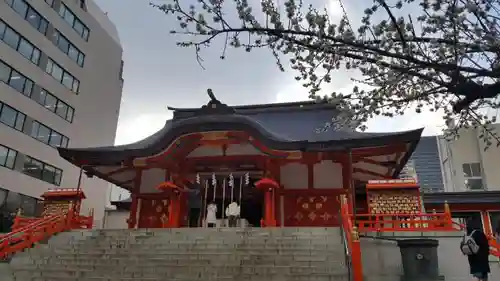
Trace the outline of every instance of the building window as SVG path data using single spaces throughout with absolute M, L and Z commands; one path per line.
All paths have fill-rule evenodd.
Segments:
M 88 41 L 89 35 L 89 29 L 85 26 L 81 20 L 76 17 L 76 15 L 64 4 L 62 2 L 59 10 L 58 13 L 73 29 L 76 33 L 86 41 Z
M 24 0 L 5 0 L 9 6 L 28 22 L 29 22 L 31 26 L 38 30 L 41 33 L 45 35 L 47 31 L 48 21 L 44 18 L 35 10 Z
M 51 7 L 53 7 L 54 3 L 54 0 L 45 0 L 46 3 Z
M 53 78 L 57 80 L 62 84 L 75 93 L 78 94 L 79 91 L 80 81 L 73 76 L 68 72 L 56 63 L 51 59 L 49 57 L 48 62 L 46 68 L 46 72 L 52 76 Z
M 462 165 L 466 188 L 470 190 L 480 190 L 484 189 L 481 170 L 481 166 L 480 163 L 466 163 Z
M 67 137 L 59 133 L 44 125 L 37 121 L 33 121 L 32 125 L 31 136 L 32 137 L 40 141 L 53 147 L 67 147 L 69 141 Z
M 85 56 L 81 51 L 64 36 L 62 35 L 60 31 L 56 30 L 55 31 L 54 36 L 55 38 L 56 46 L 72 60 L 80 66 L 83 67 Z
M 66 103 L 61 100 L 57 98 L 46 90 L 41 88 L 38 93 L 33 93 L 37 97 L 33 97 L 37 102 L 43 106 L 48 110 L 54 113 L 71 123 L 73 120 L 74 113 L 74 109 Z
M 66 120 L 71 123 L 73 120 L 74 113 L 74 109 L 66 103 L 59 99 L 54 96 L 43 89 L 37 92 L 33 92 L 34 86 L 33 81 L 19 73 L 6 64 L 0 61 L 0 81 L 5 83 L 15 89 L 19 92 L 29 97 L 34 100 L 45 108 L 53 112 Z
M 24 123 L 26 118 L 26 115 L 7 105 L 3 103 L 0 103 L 0 122 L 6 125 L 19 131 L 22 131 L 24 127 Z
M 56 185 L 60 185 L 62 176 L 62 170 L 31 157 L 25 155 L 25 159 L 23 169 L 23 173 L 30 176 L 44 181 Z
M 17 157 L 17 151 L 14 150 L 2 145 L 0 145 L 0 166 L 7 167 L 5 168 L 13 169 L 15 164 L 15 161 Z
M 16 31 L 10 27 L 4 22 L 0 20 L 0 38 L 5 44 L 9 46 L 15 50 L 20 54 L 33 63 L 37 65 L 39 64 L 41 52 L 40 49 L 37 48 L 25 38 L 23 37 Z

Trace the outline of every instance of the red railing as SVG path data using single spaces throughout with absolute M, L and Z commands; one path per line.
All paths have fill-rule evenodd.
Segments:
M 31 247 L 35 244 L 49 238 L 55 234 L 74 229 L 90 229 L 93 225 L 93 214 L 86 216 L 76 215 L 71 211 L 66 214 L 61 214 L 38 219 L 34 219 L 28 224 L 29 220 L 18 220 L 18 224 L 13 227 L 13 231 L 1 237 L 0 238 L 0 259 L 4 259 L 15 253 Z M 23 223 L 27 223 L 24 225 L 20 225 Z
M 354 226 L 352 221 L 352 217 L 350 213 L 346 195 L 342 195 L 341 198 L 340 210 L 341 216 L 342 226 L 346 239 L 347 246 L 350 252 L 351 267 L 352 281 L 362 281 L 363 279 L 362 259 L 361 250 L 361 246 L 358 232 L 356 226 Z

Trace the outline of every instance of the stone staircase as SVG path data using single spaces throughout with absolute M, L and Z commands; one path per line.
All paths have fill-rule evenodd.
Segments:
M 213 280 L 260 281 L 349 281 L 348 270 L 345 265 L 344 250 L 338 228 L 249 228 L 186 229 L 96 230 L 66 232 L 53 237 L 48 243 L 15 255 L 9 264 L 13 281 L 177 281 Z

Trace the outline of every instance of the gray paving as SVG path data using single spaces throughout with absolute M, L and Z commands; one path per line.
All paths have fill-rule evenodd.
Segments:
M 10 275 L 13 281 L 192 281 L 198 280 L 213 281 L 233 280 L 249 281 L 348 281 L 348 271 L 346 267 L 343 245 L 337 228 L 251 228 L 189 229 L 102 230 L 78 231 L 63 233 L 50 239 L 48 243 L 15 255 L 10 263 Z

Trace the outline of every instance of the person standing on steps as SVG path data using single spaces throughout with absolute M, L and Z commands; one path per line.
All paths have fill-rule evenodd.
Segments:
M 193 188 L 189 189 L 188 199 L 189 211 L 189 227 L 197 227 L 199 226 L 199 222 L 201 211 L 201 207 L 202 202 L 200 186 L 196 184 Z
M 489 251 L 490 249 L 487 237 L 486 236 L 481 229 L 481 226 L 476 225 L 475 221 L 469 220 L 466 226 L 466 232 L 460 245 L 460 248 L 463 254 L 467 256 L 470 268 L 470 272 L 473 277 L 478 281 L 488 281 L 488 276 L 490 272 L 489 259 Z
M 240 207 L 237 203 L 233 201 L 226 209 L 225 211 L 226 215 L 228 218 L 229 227 L 236 227 L 238 218 L 239 218 L 240 214 Z
M 217 210 L 217 206 L 213 201 L 208 204 L 207 209 L 206 222 L 208 227 L 212 228 L 216 226 L 217 219 L 216 216 Z

